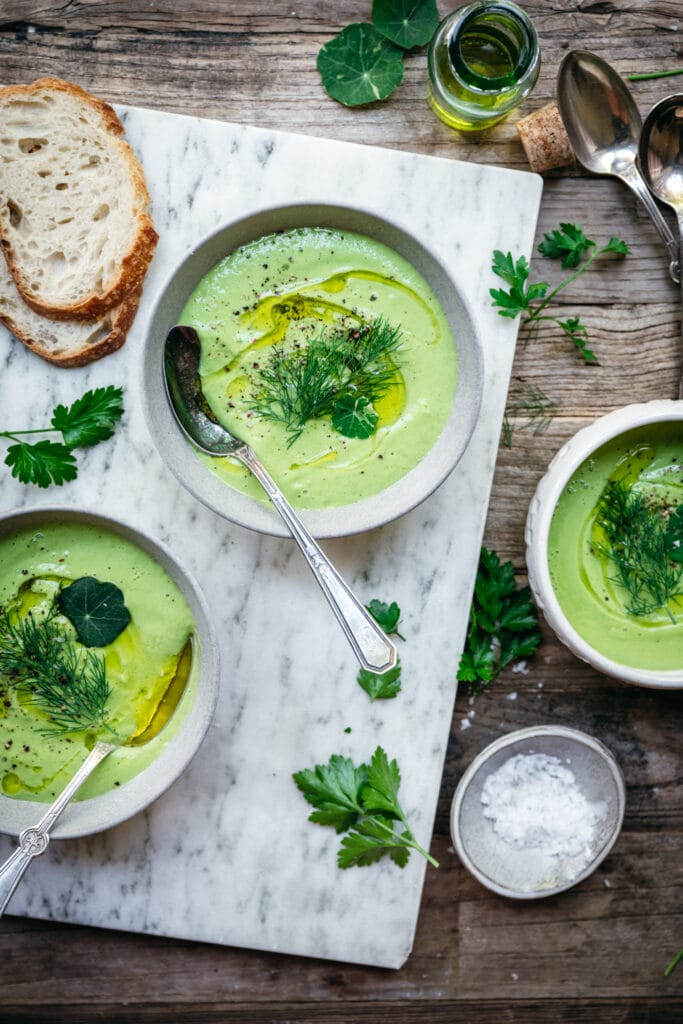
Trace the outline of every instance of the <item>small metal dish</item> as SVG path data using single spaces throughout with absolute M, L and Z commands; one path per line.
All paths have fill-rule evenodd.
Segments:
M 473 760 L 458 784 L 451 806 L 451 835 L 456 850 L 464 866 L 485 886 L 500 895 L 515 899 L 536 899 L 554 895 L 572 887 L 590 875 L 611 850 L 621 829 L 625 807 L 625 785 L 619 766 L 610 751 L 595 738 L 572 728 L 549 725 L 523 729 L 500 738 L 488 746 Z M 602 804 L 604 812 L 589 858 L 585 851 L 579 856 L 552 857 L 530 847 L 517 848 L 495 832 L 492 820 L 485 816 L 482 793 L 486 779 L 513 756 L 542 753 L 554 757 L 573 773 L 578 788 L 583 797 L 592 804 Z
M 177 780 L 198 750 L 212 719 L 217 699 L 219 682 L 218 647 L 208 607 L 197 584 L 169 550 L 158 541 L 130 525 L 95 512 L 64 507 L 35 507 L 0 515 L 0 536 L 6 536 L 25 529 L 39 529 L 49 523 L 73 523 L 92 526 L 122 537 L 135 545 L 156 561 L 175 583 L 188 604 L 194 620 L 196 642 L 193 652 L 193 667 L 188 684 L 174 715 L 181 716 L 179 727 L 165 737 L 163 731 L 148 744 L 148 750 L 154 745 L 154 759 L 124 785 L 92 798 L 72 801 L 50 833 L 53 838 L 75 838 L 102 831 L 123 822 L 149 805 Z M 49 807 L 47 803 L 9 798 L 0 793 L 0 833 L 18 836 L 24 828 L 34 826 Z
M 604 655 L 583 637 L 564 612 L 554 590 L 548 563 L 548 548 L 550 529 L 556 505 L 565 487 L 576 471 L 607 443 L 649 425 L 676 424 L 680 429 L 683 423 L 683 401 L 656 400 L 622 407 L 600 418 L 578 432 L 558 451 L 540 482 L 530 504 L 525 528 L 526 556 L 530 585 L 536 602 L 547 621 L 558 637 L 576 656 L 604 674 L 627 683 L 659 689 L 680 689 L 683 685 L 683 666 L 672 671 L 633 666 Z
M 148 427 L 158 451 L 178 480 L 203 504 L 232 522 L 269 535 L 289 536 L 289 531 L 273 508 L 231 488 L 197 457 L 195 450 L 181 437 L 165 391 L 162 355 L 167 332 L 178 323 L 183 308 L 198 283 L 220 260 L 242 245 L 272 233 L 299 227 L 317 227 L 352 231 L 383 243 L 410 263 L 431 287 L 451 326 L 458 359 L 458 379 L 450 416 L 439 438 L 422 459 L 399 480 L 374 496 L 346 505 L 316 510 L 302 510 L 301 516 L 311 533 L 318 538 L 346 536 L 378 527 L 411 510 L 433 492 L 454 469 L 467 447 L 477 421 L 483 388 L 483 357 L 478 332 L 466 298 L 448 271 L 424 245 L 397 224 L 358 208 L 315 203 L 301 203 L 263 209 L 230 222 L 198 242 L 178 263 L 159 292 L 147 326 L 143 365 L 143 400 Z

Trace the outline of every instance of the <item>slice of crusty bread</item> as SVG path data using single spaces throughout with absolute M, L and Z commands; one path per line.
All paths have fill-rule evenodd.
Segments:
M 122 346 L 136 313 L 141 294 L 141 289 L 125 298 L 123 302 L 94 321 L 76 321 L 54 320 L 40 315 L 30 308 L 22 299 L 17 290 L 6 263 L 0 253 L 0 321 L 27 347 L 47 361 L 63 367 L 76 367 L 83 366 L 112 352 Z
M 10 270 L 22 298 L 37 312 L 54 318 L 93 319 L 107 312 L 140 287 L 158 239 L 147 209 L 150 200 L 141 166 L 127 143 L 120 138 L 123 127 L 112 107 L 71 83 L 53 78 L 42 78 L 31 85 L 0 87 L 0 241 Z

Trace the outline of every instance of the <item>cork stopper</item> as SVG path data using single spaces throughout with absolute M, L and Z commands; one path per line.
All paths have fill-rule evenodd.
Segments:
M 552 101 L 536 111 L 519 120 L 516 125 L 530 166 L 533 171 L 540 172 L 576 163 L 576 158 L 556 103 Z

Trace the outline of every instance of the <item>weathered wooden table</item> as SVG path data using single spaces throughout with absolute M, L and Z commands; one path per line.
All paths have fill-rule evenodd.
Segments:
M 0 924 L 0 1021 L 84 1021 L 373 1021 L 486 1024 L 539 1021 L 664 1022 L 683 1020 L 683 967 L 665 979 L 663 969 L 683 942 L 683 766 L 680 737 L 683 709 L 681 693 L 659 693 L 618 685 L 578 662 L 544 627 L 544 643 L 524 673 L 510 670 L 471 706 L 464 687 L 458 696 L 433 845 L 442 868 L 428 872 L 415 948 L 405 968 L 393 972 L 6 917 Z M 47 0 L 0 0 L 0 78 L 10 84 L 49 74 L 70 78 L 107 100 L 507 167 L 528 167 L 512 119 L 478 137 L 459 136 L 440 123 L 425 104 L 425 51 L 407 57 L 405 80 L 391 99 L 368 109 L 347 110 L 324 96 L 315 65 L 318 48 L 348 22 L 370 20 L 371 0 L 222 3 L 218 0 L 152 0 L 144 4 L 105 0 L 58 4 Z M 576 168 L 550 172 L 546 181 L 537 238 L 563 221 L 577 222 L 597 241 L 618 233 L 634 250 L 626 260 L 595 267 L 560 299 L 565 315 L 581 314 L 601 362 L 587 367 L 553 327 L 543 328 L 535 339 L 518 347 L 509 401 L 533 384 L 557 401 L 560 412 L 545 432 L 536 433 L 514 416 L 512 447 L 500 449 L 485 538 L 525 578 L 523 527 L 529 500 L 553 453 L 580 427 L 621 404 L 677 395 L 681 359 L 679 295 L 667 276 L 664 250 L 642 209 L 618 182 L 591 178 Z M 477 752 L 503 732 L 544 721 L 571 725 L 599 735 L 619 759 L 629 791 L 623 832 L 611 855 L 591 878 L 559 898 L 519 904 L 493 896 L 465 871 L 450 850 L 447 812 L 457 780 Z M 567 49 L 581 47 L 597 52 L 624 74 L 683 66 L 680 0 L 529 3 L 524 5 L 538 27 L 543 57 L 541 78 L 523 114 L 553 98 L 557 67 Z M 660 97 L 683 88 L 683 77 L 632 84 L 642 114 Z M 538 257 L 533 276 L 558 280 L 558 270 Z

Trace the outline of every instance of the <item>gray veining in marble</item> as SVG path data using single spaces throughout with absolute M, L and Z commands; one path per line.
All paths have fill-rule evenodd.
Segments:
M 455 673 L 462 648 L 514 350 L 517 323 L 495 315 L 489 299 L 491 253 L 495 247 L 530 256 L 541 191 L 541 178 L 519 172 L 146 111 L 124 109 L 127 136 L 145 166 L 160 241 L 136 323 L 123 350 L 83 370 L 61 371 L 44 364 L 3 331 L 0 335 L 0 406 L 3 426 L 30 427 L 44 423 L 56 401 L 69 403 L 88 387 L 125 384 L 126 422 L 111 441 L 79 455 L 79 480 L 48 492 L 21 486 L 0 466 L 0 508 L 67 502 L 109 512 L 148 530 L 173 548 L 200 580 L 222 637 L 222 690 L 215 722 L 188 772 L 146 812 L 102 836 L 54 843 L 32 868 L 11 903 L 11 913 L 399 968 L 411 951 L 426 864 L 415 854 L 403 872 L 390 862 L 341 872 L 336 866 L 337 834 L 307 822 L 308 807 L 290 779 L 293 771 L 326 761 L 333 752 L 364 761 L 380 742 L 402 768 L 401 800 L 417 838 L 429 844 L 456 690 Z M 140 399 L 141 342 L 151 301 L 181 252 L 221 222 L 271 203 L 297 200 L 349 203 L 395 218 L 451 267 L 480 322 L 487 371 L 482 416 L 465 459 L 438 492 L 402 520 L 368 534 L 324 543 L 324 547 L 362 599 L 397 600 L 402 610 L 403 691 L 396 700 L 372 703 L 357 685 L 353 656 L 292 541 L 260 536 L 221 520 L 183 491 L 159 459 L 146 430 Z M 0 856 L 7 856 L 15 841 L 0 836 Z

